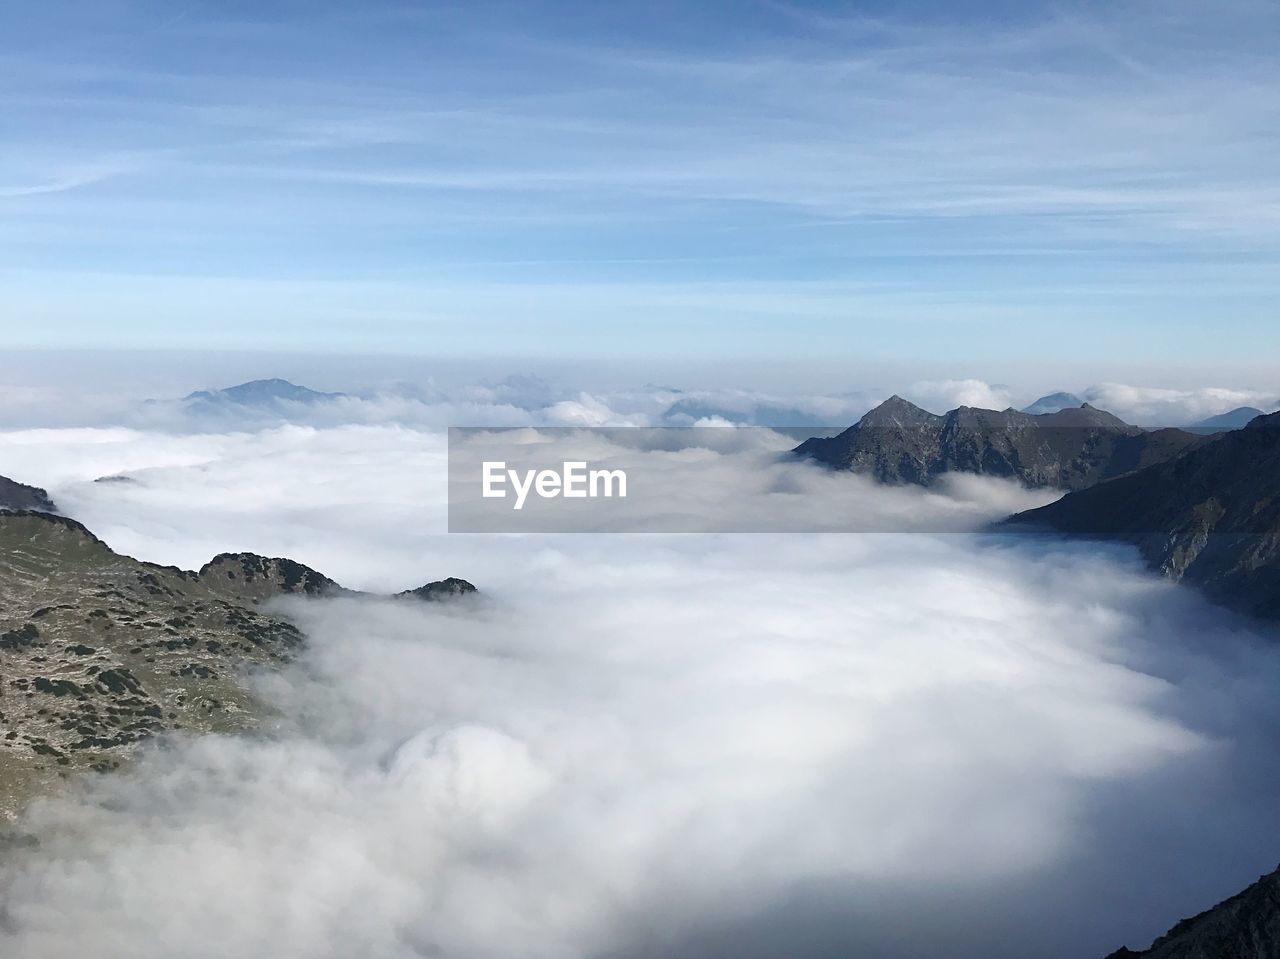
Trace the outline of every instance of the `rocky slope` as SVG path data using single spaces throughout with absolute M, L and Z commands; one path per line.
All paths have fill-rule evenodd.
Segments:
M 44 489 L 20 483 L 0 475 L 0 511 L 33 510 L 48 512 L 56 512 L 56 506 Z
M 1245 890 L 1195 917 L 1181 921 L 1144 951 L 1120 948 L 1107 959 L 1236 959 L 1273 959 L 1280 954 L 1280 869 L 1261 878 Z
M 1118 539 L 1135 543 L 1151 566 L 1174 580 L 1195 584 L 1214 600 L 1251 614 L 1280 619 L 1280 413 L 1255 418 L 1245 429 L 1219 434 L 1183 456 L 1066 496 L 1053 504 L 1012 517 L 1009 523 L 1074 534 Z
M 149 564 L 118 554 L 74 520 L 38 512 L 0 512 L 0 819 L 12 817 L 27 798 L 79 770 L 108 770 L 127 758 L 147 739 L 168 730 L 231 731 L 254 726 L 265 713 L 244 681 L 247 671 L 285 663 L 303 639 L 284 617 L 258 608 L 261 601 L 284 594 L 319 596 L 350 592 L 316 571 L 294 561 L 245 553 L 219 555 L 197 572 Z M 472 584 L 453 578 L 409 591 L 415 599 L 438 600 L 474 592 Z
M 1115 416 L 1087 405 L 1036 415 L 1010 409 L 999 411 L 960 407 L 939 417 L 895 396 L 866 414 L 858 423 L 833 438 L 809 438 L 792 452 L 838 469 L 867 474 L 884 483 L 927 485 L 946 472 L 963 472 L 1019 479 L 1026 486 L 1080 490 L 1106 479 L 1170 459 L 1203 442 L 1206 438 L 1176 429 L 1149 431 L 1128 425 Z

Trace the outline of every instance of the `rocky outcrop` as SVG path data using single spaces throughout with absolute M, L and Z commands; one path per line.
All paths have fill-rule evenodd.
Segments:
M 1011 409 L 999 411 L 960 407 L 943 415 L 931 414 L 896 395 L 865 415 L 858 423 L 833 438 L 813 437 L 792 451 L 837 469 L 866 474 L 884 483 L 928 485 L 947 472 L 961 472 L 1017 479 L 1028 487 L 1048 487 L 1075 490 L 1175 457 L 1205 441 L 1205 437 L 1174 429 L 1150 431 L 1129 425 L 1109 413 L 1087 405 L 1036 415 Z
M 311 568 L 290 559 L 266 557 L 251 553 L 221 553 L 199 569 L 198 577 L 213 589 L 244 599 L 260 600 L 278 595 L 298 594 L 312 596 L 335 595 L 347 592 L 333 580 Z
M 0 475 L 0 511 L 33 510 L 52 513 L 57 511 L 57 507 L 44 489 L 17 482 Z
M 1066 496 L 1051 505 L 1013 516 L 1008 525 L 1122 540 L 1136 544 L 1150 565 L 1170 578 L 1199 586 L 1213 600 L 1257 616 L 1280 619 L 1280 413 L 1255 418 L 1245 429 L 1220 434 L 1180 457 Z
M 278 378 L 251 381 L 222 389 L 196 391 L 183 398 L 182 403 L 189 412 L 196 413 L 250 409 L 276 409 L 290 405 L 315 405 L 345 398 L 345 394 L 318 391 Z
M 1180 922 L 1145 950 L 1135 951 L 1123 947 L 1110 955 L 1107 959 L 1274 959 L 1280 955 L 1280 869 L 1260 879 L 1242 892 L 1198 915 Z
M 249 671 L 287 663 L 304 639 L 283 615 L 261 605 L 275 596 L 356 595 L 315 570 L 291 560 L 240 553 L 221 554 L 196 572 L 155 565 L 117 554 L 81 524 L 61 516 L 27 511 L 0 513 L 0 819 L 13 816 L 29 797 L 85 770 L 109 770 L 129 758 L 146 740 L 170 731 L 229 732 L 256 726 L 268 711 L 244 680 Z M 449 579 L 427 584 L 410 593 L 432 600 L 476 592 L 466 581 Z
M 1035 415 L 1057 412 L 1064 409 L 1077 408 L 1083 405 L 1085 401 L 1074 394 L 1066 392 L 1056 392 L 1040 397 L 1028 406 L 1023 408 L 1023 412 Z
M 477 592 L 476 587 L 466 580 L 454 577 L 450 577 L 443 580 L 430 582 L 419 587 L 396 594 L 397 596 L 435 602 L 463 597 Z

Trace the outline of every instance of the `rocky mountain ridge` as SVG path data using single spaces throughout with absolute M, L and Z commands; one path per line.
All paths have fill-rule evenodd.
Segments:
M 999 411 L 960 406 L 944 415 L 933 414 L 895 395 L 862 417 L 858 423 L 834 437 L 812 437 L 794 449 L 792 454 L 812 459 L 834 468 L 868 475 L 883 483 L 928 485 L 947 472 L 973 473 L 1017 479 L 1028 487 L 1075 490 L 1170 459 L 1206 441 L 1205 437 L 1175 429 L 1147 430 L 1129 425 L 1111 414 L 1086 404 L 1049 413 L 1032 414 L 1010 409 Z
M 284 615 L 260 608 L 264 601 L 280 595 L 360 595 L 301 563 L 247 553 L 220 554 L 196 572 L 156 565 L 118 554 L 77 521 L 38 511 L 0 512 L 0 818 L 12 817 L 27 799 L 79 771 L 114 769 L 154 735 L 170 731 L 227 732 L 255 727 L 269 711 L 255 699 L 245 676 L 251 669 L 274 668 L 288 661 L 304 639 Z M 451 577 L 401 594 L 408 601 L 441 601 L 475 593 L 474 585 Z
M 1215 601 L 1256 616 L 1280 620 L 1280 412 L 1255 418 L 1246 428 L 1218 434 L 1181 456 L 1068 495 L 1050 505 L 1022 513 L 1005 522 L 1006 528 L 1044 529 L 1067 534 L 1116 539 L 1135 544 L 1152 567 L 1172 579 L 1196 585 Z
M 1145 950 L 1135 951 L 1122 947 L 1106 959 L 1272 959 L 1280 954 L 1280 868 L 1261 878 L 1242 892 L 1191 918 L 1182 920 Z

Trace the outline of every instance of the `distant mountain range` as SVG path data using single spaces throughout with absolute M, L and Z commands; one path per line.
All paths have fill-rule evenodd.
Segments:
M 230 731 L 252 727 L 267 713 L 244 680 L 247 667 L 283 664 L 304 639 L 282 615 L 260 611 L 258 604 L 276 595 L 358 595 L 302 563 L 248 553 L 222 553 L 196 572 L 142 562 L 115 552 L 75 520 L 42 512 L 0 512 L 0 666 L 5 680 L 0 710 L 0 819 L 13 816 L 26 800 L 78 770 L 110 768 L 129 758 L 145 740 L 167 730 Z M 400 594 L 407 601 L 452 599 L 476 592 L 467 581 L 451 577 Z
M 346 394 L 338 392 L 320 392 L 277 378 L 251 381 L 223 389 L 195 391 L 183 398 L 182 402 L 190 412 L 222 411 L 228 408 L 260 408 L 274 409 L 291 404 L 312 405 L 346 398 Z
M 773 427 L 821 427 L 827 425 L 829 418 L 814 410 L 806 410 L 794 405 L 767 401 L 757 401 L 745 402 L 737 406 L 696 398 L 681 398 L 672 404 L 663 415 L 664 420 L 676 425 L 691 425 L 699 421 L 716 420 L 742 425 Z
M 1058 412 L 1065 409 L 1078 408 L 1084 405 L 1085 401 L 1074 394 L 1066 392 L 1056 392 L 1041 397 L 1028 406 L 1023 408 L 1023 412 L 1034 415 L 1039 415 Z
M 1029 487 L 1075 490 L 1172 458 L 1206 441 L 1205 437 L 1177 429 L 1147 430 L 1124 423 L 1121 419 L 1087 404 L 1040 414 L 960 407 L 942 415 L 933 414 L 895 395 L 862 417 L 858 423 L 834 437 L 812 437 L 792 452 L 835 468 L 865 474 L 885 483 L 927 485 L 950 471 L 1014 478 Z
M 894 396 L 836 437 L 811 437 L 792 452 L 838 469 L 864 474 L 886 483 L 928 485 L 949 471 L 1017 479 L 1028 487 L 1053 487 L 1069 491 L 1060 501 L 1004 520 L 1003 529 L 1023 528 L 1121 540 L 1135 544 L 1152 567 L 1172 579 L 1199 586 L 1212 600 L 1252 615 L 1280 620 L 1280 413 L 1254 417 L 1245 428 L 1205 435 L 1174 429 L 1142 430 L 1088 405 L 1043 414 L 959 408 L 939 417 Z
M 1264 411 L 1253 407 L 1244 406 L 1236 408 L 1230 411 L 1207 418 L 1191 424 L 1191 428 L 1203 430 L 1230 430 L 1243 428 L 1258 416 L 1264 415 Z
M 1251 419 L 1264 414 L 1263 410 L 1254 407 L 1242 406 L 1229 411 L 1186 424 L 1175 424 L 1190 431 L 1211 432 L 1243 428 Z M 1028 406 L 1023 408 L 1023 412 L 1035 415 L 1039 415 L 1082 406 L 1086 401 L 1075 394 L 1067 392 L 1056 392 L 1041 397 Z

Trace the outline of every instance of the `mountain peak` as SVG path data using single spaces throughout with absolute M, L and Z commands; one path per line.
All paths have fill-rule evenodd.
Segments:
M 1042 396 L 1027 407 L 1023 408 L 1022 412 L 1034 415 L 1057 412 L 1064 409 L 1081 407 L 1083 401 L 1076 395 L 1068 392 L 1060 391 Z
M 1256 419 L 1265 415 L 1264 411 L 1255 407 L 1242 406 L 1223 413 L 1208 417 L 1192 424 L 1192 428 L 1203 429 L 1231 430 L 1251 425 Z
M 186 396 L 184 402 L 212 406 L 230 404 L 242 406 L 271 406 L 281 402 L 311 404 L 343 398 L 345 394 L 333 392 L 324 392 L 313 390 L 278 377 L 254 380 L 221 389 L 196 391 Z
M 1144 432 L 1140 427 L 1132 426 L 1110 412 L 1098 408 L 1086 402 L 1074 408 L 1065 408 L 1055 412 L 1038 414 L 1037 419 L 1043 425 L 1061 427 L 1083 427 L 1106 428 L 1136 434 Z
M 972 473 L 1017 479 L 1027 486 L 1079 489 L 1175 456 L 1203 438 L 1176 429 L 1149 433 L 1087 404 L 1039 414 L 961 406 L 939 417 L 894 394 L 837 437 L 811 437 L 792 452 L 838 469 L 867 474 L 883 482 L 927 485 L 947 472 Z
M 937 423 L 941 418 L 919 407 L 898 395 L 894 394 L 864 415 L 858 422 L 858 427 L 867 427 L 906 426 Z

